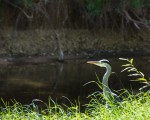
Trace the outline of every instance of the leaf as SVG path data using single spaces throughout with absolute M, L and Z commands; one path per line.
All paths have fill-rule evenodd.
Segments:
M 149 85 L 148 84 L 147 82 L 139 82 L 142 83 Z
M 120 72 L 123 72 L 133 67 L 127 67 Z
M 138 80 L 129 80 L 132 81 L 140 81 Z
M 137 70 L 136 68 L 130 68 L 132 69 L 128 70 L 128 72 L 134 71 L 138 71 Z
M 139 78 L 136 80 L 143 81 L 148 81 L 144 78 Z
M 95 83 L 95 81 L 90 81 L 86 83 L 82 86 L 85 86 L 92 83 Z
M 139 72 L 144 78 L 144 74 L 143 73 L 139 71 Z
M 131 58 L 129 62 L 132 64 L 133 64 L 133 57 L 132 60 Z
M 124 66 L 122 67 L 132 66 L 134 66 L 130 64 L 126 64 L 121 66 Z
M 147 85 L 146 85 L 142 87 L 138 90 L 141 90 L 149 86 Z
M 140 74 L 136 73 L 134 74 L 130 74 L 127 76 L 142 76 Z
M 119 58 L 120 60 L 129 61 L 129 59 L 121 58 Z

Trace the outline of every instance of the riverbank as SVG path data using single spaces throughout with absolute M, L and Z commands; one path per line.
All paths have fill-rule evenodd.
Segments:
M 94 51 L 84 51 L 84 54 L 70 55 L 65 55 L 64 57 L 64 61 L 73 60 L 88 59 L 92 59 L 109 58 L 120 57 L 129 58 L 144 57 L 148 57 L 150 56 L 150 52 L 148 51 L 124 51 L 120 52 L 110 51 L 112 52 L 106 51 L 96 51 L 92 50 Z M 0 66 L 14 65 L 21 64 L 38 64 L 52 62 L 64 62 L 58 60 L 58 56 L 54 55 L 41 55 L 37 56 L 1 56 L 0 59 Z
M 58 61 L 58 46 L 56 38 L 56 32 L 60 43 L 61 48 L 64 53 L 64 60 L 83 59 L 95 59 L 105 57 L 103 58 L 112 57 L 131 57 L 146 56 L 150 56 L 150 31 L 144 30 L 131 33 L 128 31 L 122 35 L 119 31 L 105 30 L 96 30 L 76 29 L 61 29 L 57 30 L 47 29 L 22 30 L 17 30 L 10 28 L 0 29 L 0 65 L 21 64 L 33 64 L 44 63 L 54 61 Z
M 84 29 L 61 29 L 57 30 L 47 29 L 23 30 L 16 31 L 18 30 L 14 30 L 16 29 L 6 28 L 0 30 L 0 56 L 57 56 L 57 47 L 58 49 L 56 38 L 56 32 L 59 37 L 61 47 L 65 55 L 71 55 L 79 56 L 77 55 L 88 56 L 100 55 L 123 54 L 127 54 L 129 55 L 133 53 L 134 54 L 149 55 L 150 51 L 150 31 L 145 30 L 141 31 L 138 31 L 131 33 L 128 31 L 122 35 L 120 31 L 104 30 L 98 30 L 92 31 Z

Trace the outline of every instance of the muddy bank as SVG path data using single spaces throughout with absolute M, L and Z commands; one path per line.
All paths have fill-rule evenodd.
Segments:
M 124 37 L 119 31 L 105 30 L 93 31 L 77 29 L 62 29 L 60 30 L 55 30 L 59 35 L 62 48 L 66 57 L 66 59 L 75 58 L 88 58 L 98 56 L 107 55 L 105 56 L 126 55 L 132 56 L 145 55 L 150 55 L 150 31 L 135 32 L 131 34 L 132 33 L 126 34 Z M 47 57 L 43 59 L 57 59 L 57 48 L 56 41 L 54 33 L 54 30 L 45 29 L 27 30 L 17 31 L 13 29 L 7 28 L 0 30 L 0 56 L 3 57 L 1 56 L 8 58 L 16 57 L 33 56 L 47 56 Z M 2 59 L 1 61 L 14 61 L 14 59 L 5 59 L 7 60 Z M 29 58 L 31 57 L 26 57 Z
M 0 60 L 0 66 L 4 66 L 4 67 L 8 65 L 17 65 L 32 64 L 39 64 L 43 63 L 56 62 L 64 62 L 70 60 L 77 60 L 84 59 L 85 57 L 81 55 L 76 55 L 78 56 L 74 55 L 67 55 L 64 57 L 64 61 L 59 61 L 57 56 L 34 56 L 18 57 L 1 57 Z

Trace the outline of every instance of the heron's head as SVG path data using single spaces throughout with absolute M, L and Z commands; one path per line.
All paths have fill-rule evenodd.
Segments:
M 96 65 L 101 67 L 105 67 L 110 66 L 110 64 L 108 60 L 104 59 L 97 61 L 88 61 L 87 63 Z

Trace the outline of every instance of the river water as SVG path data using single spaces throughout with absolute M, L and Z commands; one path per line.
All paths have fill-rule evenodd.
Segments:
M 2 67 L 0 69 L 0 97 L 4 99 L 4 101 L 9 101 L 13 99 L 23 104 L 27 104 L 31 103 L 33 99 L 39 99 L 45 102 L 47 102 L 48 98 L 50 97 L 55 101 L 57 100 L 58 103 L 67 103 L 68 101 L 63 96 L 67 97 L 68 98 L 72 101 L 79 99 L 82 105 L 88 102 L 87 96 L 92 93 L 96 91 L 101 90 L 94 84 L 89 84 L 85 86 L 83 85 L 86 83 L 90 81 L 97 80 L 96 75 L 96 73 L 99 77 L 99 79 L 102 79 L 102 77 L 105 72 L 105 68 L 102 68 L 92 65 L 85 63 L 89 60 L 78 60 L 74 61 L 72 60 L 68 60 L 63 63 L 57 62 L 49 62 L 51 63 L 32 65 L 33 64 L 23 65 L 14 65 Z M 108 58 L 111 63 L 113 72 L 115 72 L 110 77 L 109 84 L 112 89 L 118 90 L 122 88 L 131 88 L 138 89 L 141 85 L 134 82 L 129 82 L 129 78 L 126 73 L 120 73 L 120 72 L 123 68 L 122 69 L 121 65 L 127 62 L 120 61 L 118 58 Z M 138 58 L 134 58 L 136 67 L 141 71 L 148 77 L 149 74 L 150 76 L 150 65 L 149 58 L 147 57 L 142 57 Z

